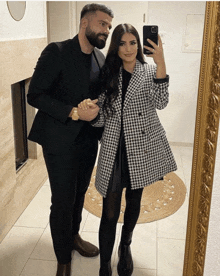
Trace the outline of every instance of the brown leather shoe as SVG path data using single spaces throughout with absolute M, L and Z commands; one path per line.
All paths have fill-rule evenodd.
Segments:
M 73 246 L 73 250 L 79 251 L 78 252 L 78 253 L 85 257 L 94 257 L 98 255 L 99 255 L 99 249 L 94 245 L 88 242 L 83 240 L 80 236 L 79 234 L 78 234 L 74 236 Z
M 56 276 L 70 276 L 71 274 L 71 262 L 67 263 L 69 264 L 59 264 L 58 262 L 57 267 L 57 271 Z

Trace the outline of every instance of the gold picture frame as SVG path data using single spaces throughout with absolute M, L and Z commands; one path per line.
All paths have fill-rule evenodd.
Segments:
M 189 204 L 187 228 L 183 276 L 202 276 L 204 271 L 205 258 L 209 221 L 215 162 L 220 112 L 220 1 L 208 1 L 206 4 L 205 20 L 202 51 L 200 73 L 197 106 L 193 156 Z

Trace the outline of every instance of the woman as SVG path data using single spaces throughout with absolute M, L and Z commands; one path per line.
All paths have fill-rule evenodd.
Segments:
M 121 239 L 118 252 L 119 260 L 117 268 L 119 276 L 128 276 L 133 274 L 133 264 L 130 246 L 133 232 L 139 216 L 142 193 L 144 187 L 161 179 L 168 173 L 177 169 L 177 167 L 162 126 L 155 110 L 165 108 L 168 102 L 168 86 L 169 78 L 166 74 L 166 68 L 163 53 L 162 43 L 160 37 L 158 46 L 149 40 L 153 48 L 144 46 L 153 53 L 149 56 L 153 58 L 157 66 L 149 65 L 145 63 L 139 36 L 135 28 L 129 24 L 120 24 L 114 30 L 102 75 L 102 86 L 104 90 L 99 99 L 100 110 L 98 116 L 92 123 L 95 127 L 105 127 L 102 137 L 95 184 L 97 189 L 103 197 L 103 210 L 99 232 L 100 257 L 101 263 L 99 275 L 104 276 L 112 275 L 111 266 L 111 257 L 115 239 L 116 227 L 120 212 L 122 190 L 126 187 L 126 207 Z M 94 104 L 91 100 L 84 100 L 78 108 L 91 108 Z

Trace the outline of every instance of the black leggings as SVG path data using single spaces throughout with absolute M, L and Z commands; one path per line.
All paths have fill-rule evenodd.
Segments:
M 106 262 L 110 261 L 112 253 L 115 240 L 116 229 L 117 223 L 120 213 L 122 191 L 120 192 L 108 192 L 107 197 L 103 199 L 103 208 L 101 222 L 99 232 L 99 238 L 100 256 L 101 262 Z M 126 197 L 126 207 L 124 217 L 124 224 L 123 229 L 128 233 L 133 231 L 137 222 L 140 212 L 140 206 L 143 188 L 134 190 L 131 190 L 129 186 L 126 190 L 125 199 Z

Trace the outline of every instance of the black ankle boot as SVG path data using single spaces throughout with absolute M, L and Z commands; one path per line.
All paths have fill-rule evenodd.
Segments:
M 125 233 L 124 229 L 122 229 L 122 235 L 121 240 L 118 251 L 119 259 L 119 261 L 117 267 L 118 275 L 121 276 L 131 276 L 133 271 L 133 263 L 130 246 L 132 237 L 132 232 L 128 233 Z
M 111 262 L 111 261 L 107 262 L 101 262 L 101 266 L 99 272 L 99 276 L 110 276 L 112 275 Z

